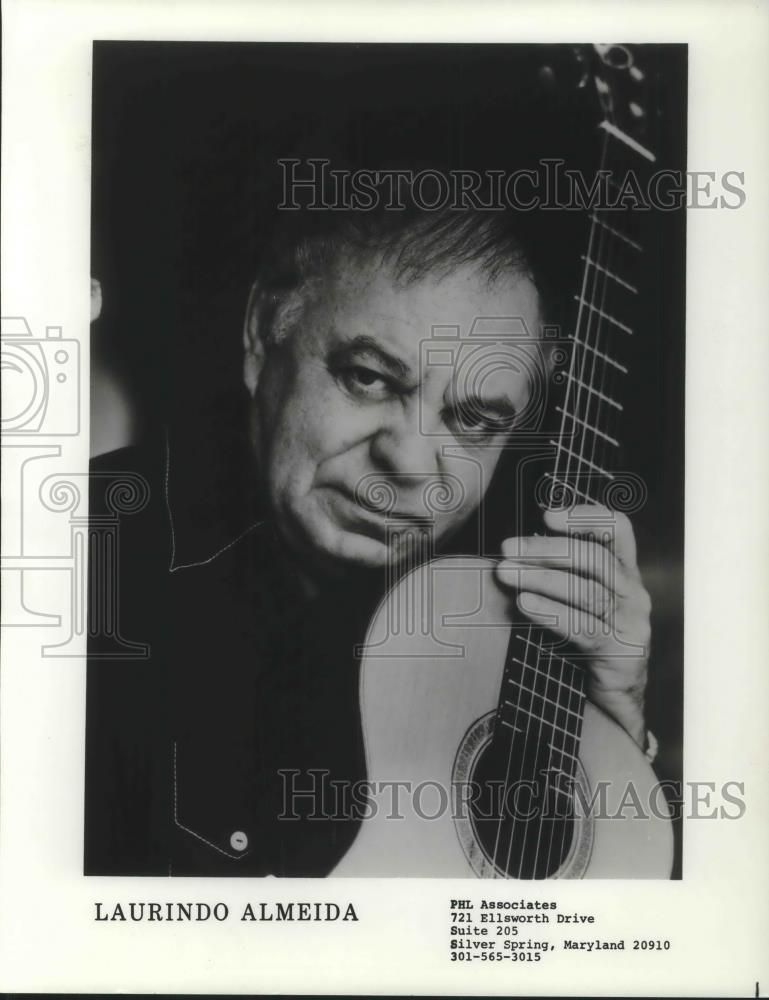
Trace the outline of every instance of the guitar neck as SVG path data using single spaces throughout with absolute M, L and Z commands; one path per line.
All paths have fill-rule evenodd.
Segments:
M 612 490 L 620 483 L 619 463 L 623 386 L 629 375 L 630 344 L 638 335 L 636 316 L 640 293 L 644 245 L 643 218 L 631 208 L 597 206 L 589 212 L 587 244 L 580 256 L 582 274 L 573 298 L 573 323 L 562 399 L 556 409 L 560 417 L 559 431 L 549 442 L 554 450 L 549 500 L 556 507 L 603 503 L 611 507 Z M 521 757 L 534 769 L 543 768 L 575 779 L 585 702 L 585 674 L 577 664 L 555 652 L 543 629 L 531 626 L 511 634 L 497 718 Z M 599 126 L 602 132 L 601 170 L 606 171 L 609 196 L 617 199 L 648 171 L 655 155 L 605 120 Z M 527 745 L 533 738 L 540 748 L 533 755 Z
M 568 506 L 578 503 L 603 503 L 610 495 L 619 462 L 624 385 L 628 377 L 632 340 L 638 337 L 636 321 L 645 244 L 642 214 L 630 208 L 597 206 L 590 212 L 587 244 L 581 256 L 581 279 L 573 297 L 574 305 L 570 355 L 562 402 L 555 408 L 560 416 L 559 432 L 549 441 L 556 451 L 551 476 L 553 505 Z M 632 203 L 632 185 L 641 183 L 655 155 L 604 121 L 601 167 L 608 175 L 607 187 L 610 198 Z

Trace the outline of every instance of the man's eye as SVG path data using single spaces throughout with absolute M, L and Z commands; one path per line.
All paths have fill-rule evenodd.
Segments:
M 477 401 L 469 401 L 456 407 L 450 416 L 450 422 L 453 426 L 454 431 L 468 433 L 478 433 L 492 435 L 505 432 L 511 429 L 515 421 L 515 413 L 510 410 L 485 406 Z
M 382 398 L 388 394 L 390 388 L 388 382 L 382 374 L 375 370 L 361 366 L 349 366 L 340 372 L 341 379 L 348 391 L 360 396 L 368 398 Z

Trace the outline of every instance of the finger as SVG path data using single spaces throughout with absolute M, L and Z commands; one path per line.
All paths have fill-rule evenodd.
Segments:
M 623 597 L 628 595 L 631 585 L 623 568 L 610 549 L 594 541 L 584 541 L 572 536 L 553 536 L 515 537 L 504 540 L 501 547 L 505 560 L 500 564 L 500 568 L 535 564 L 541 566 L 569 572 L 594 580 Z
M 537 568 L 507 563 L 501 563 L 497 571 L 498 577 L 503 584 L 521 591 L 548 597 L 567 606 L 579 609 L 600 618 L 606 616 L 612 605 L 612 592 L 596 581 L 567 572 L 545 568 Z
M 637 556 L 635 536 L 632 524 L 625 513 L 611 510 L 601 504 L 581 504 L 567 509 L 553 510 L 546 510 L 543 515 L 544 522 L 550 530 L 579 537 L 592 537 L 611 550 L 625 569 L 631 572 L 637 572 Z
M 517 605 L 520 611 L 535 623 L 548 629 L 557 635 L 572 642 L 576 647 L 585 652 L 595 652 L 599 645 L 607 640 L 611 634 L 610 626 L 605 622 L 588 613 L 542 595 L 526 591 L 518 595 Z

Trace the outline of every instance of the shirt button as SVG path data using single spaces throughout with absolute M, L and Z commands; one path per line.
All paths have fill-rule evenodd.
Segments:
M 230 843 L 232 848 L 237 851 L 242 851 L 246 849 L 248 845 L 248 839 L 246 833 L 242 831 L 234 831 L 230 838 Z

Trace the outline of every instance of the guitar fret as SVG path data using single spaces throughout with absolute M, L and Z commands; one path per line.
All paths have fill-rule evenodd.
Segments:
M 604 266 L 599 264 L 590 257 L 586 255 L 580 255 L 580 258 L 615 281 L 619 285 L 634 294 L 638 294 L 638 289 Z
M 547 700 L 553 701 L 557 700 L 560 689 L 567 686 L 561 681 L 556 680 L 552 675 L 545 671 L 539 670 L 527 662 L 510 654 L 509 660 L 525 668 L 532 670 L 535 675 L 535 679 L 527 689 L 532 691 L 538 695 L 548 697 L 548 692 L 554 696 Z M 506 676 L 506 680 L 510 683 L 514 683 L 523 686 L 523 682 L 511 677 Z M 584 694 L 580 694 L 579 697 L 584 699 Z M 545 691 L 538 690 L 543 686 Z M 539 682 L 544 681 L 544 685 Z M 576 690 L 572 688 L 572 693 Z
M 543 720 L 541 716 L 521 706 L 505 700 L 503 704 L 508 706 L 518 712 L 522 712 L 539 722 L 544 722 L 548 727 L 561 733 L 568 738 L 576 742 L 579 738 L 578 732 L 573 733 L 553 721 Z M 500 721 L 509 728 L 515 729 L 518 728 L 509 723 L 500 715 Z
M 590 217 L 597 224 L 623 242 L 639 252 L 643 252 L 643 247 L 625 234 L 621 232 L 599 218 L 596 213 L 592 213 Z
M 575 458 L 581 463 L 591 468 L 604 475 L 611 480 L 615 479 L 614 475 L 580 454 L 575 452 L 564 444 L 550 439 L 549 444 L 564 451 L 571 456 Z
M 623 143 L 629 148 L 651 162 L 656 162 L 656 156 L 642 145 L 615 125 L 607 120 L 603 120 L 599 125 L 609 135 Z
M 541 645 L 524 636 L 517 632 L 514 637 L 528 646 L 531 646 L 539 652 L 543 652 Z M 561 680 L 560 685 L 568 689 L 579 696 L 584 696 L 584 692 L 581 690 Z M 563 664 L 569 667 L 576 672 L 576 668 L 565 659 L 559 658 Z M 537 672 L 536 665 L 524 663 L 524 665 Z
M 569 757 L 574 763 L 579 763 L 579 758 L 562 748 L 556 747 L 551 743 L 547 745 L 549 745 L 551 749 L 563 756 Z
M 576 344 L 594 354 L 624 374 L 627 374 L 628 370 L 626 367 L 592 345 L 582 341 L 571 335 L 570 339 Z
M 561 413 L 573 420 L 614 446 L 619 448 L 619 442 L 607 434 L 581 418 L 571 413 L 559 406 L 555 406 L 556 411 Z
M 562 788 L 552 782 L 548 782 L 547 787 L 549 793 L 556 796 L 562 796 L 570 805 L 574 799 L 573 788 Z M 569 782 L 573 783 L 575 779 L 574 775 L 560 769 L 556 769 L 557 773 L 565 778 Z
M 570 381 L 580 386 L 591 394 L 595 395 L 621 412 L 623 410 L 623 406 L 619 403 L 607 395 L 591 386 L 588 385 L 576 376 L 572 375 L 570 377 Z
M 581 719 L 581 715 L 573 710 L 559 704 L 559 703 L 536 691 L 525 687 L 521 682 L 509 677 L 507 682 L 513 684 L 522 689 L 521 690 L 539 698 L 545 702 L 556 707 L 556 709 L 561 710 L 576 717 L 576 718 Z
M 582 295 L 574 295 L 573 298 L 591 311 L 597 314 L 629 335 L 633 335 L 633 330 L 625 324 L 600 308 L 589 302 Z

